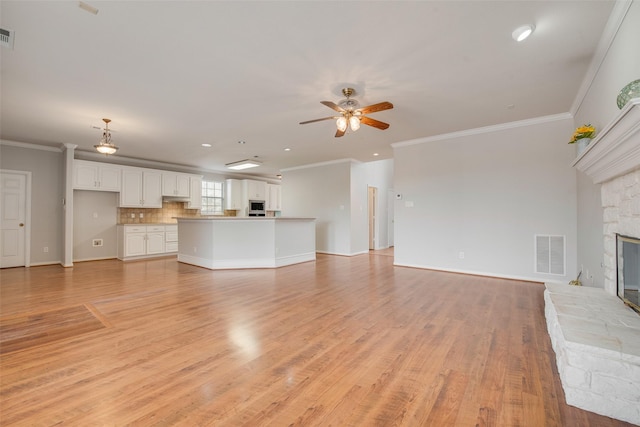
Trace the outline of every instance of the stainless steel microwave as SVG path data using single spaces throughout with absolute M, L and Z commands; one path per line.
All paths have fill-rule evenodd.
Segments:
M 263 200 L 249 200 L 249 213 L 248 211 L 249 216 L 264 216 L 265 214 L 265 201 Z

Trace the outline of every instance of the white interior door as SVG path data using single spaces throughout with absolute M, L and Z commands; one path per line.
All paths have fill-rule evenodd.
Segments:
M 26 266 L 26 212 L 27 174 L 18 172 L 10 172 L 2 171 L 0 175 L 0 268 Z

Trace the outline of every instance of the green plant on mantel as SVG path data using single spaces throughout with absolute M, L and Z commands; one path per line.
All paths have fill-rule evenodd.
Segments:
M 586 124 L 577 128 L 574 133 L 572 138 L 569 142 L 569 144 L 572 144 L 583 138 L 592 138 L 595 133 L 595 127 L 590 124 Z

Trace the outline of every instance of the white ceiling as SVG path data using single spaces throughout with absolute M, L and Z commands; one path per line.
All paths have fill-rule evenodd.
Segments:
M 256 156 L 265 164 L 248 172 L 270 177 L 285 168 L 345 158 L 367 161 L 393 157 L 391 143 L 569 111 L 614 4 L 610 1 L 246 1 L 86 1 L 100 10 L 96 16 L 78 7 L 78 1 L 0 1 L 1 27 L 15 31 L 14 50 L 1 47 L 1 139 L 48 145 L 75 143 L 78 150 L 91 151 L 99 139 L 102 117 L 111 118 L 119 156 L 180 164 L 220 172 L 226 163 Z M 385 132 L 368 126 L 336 139 L 333 120 L 299 126 L 302 121 L 334 115 L 320 100 L 339 101 L 344 86 L 355 87 L 361 106 L 389 100 L 396 108 L 370 115 L 391 125 Z M 510 36 L 515 27 L 532 22 L 537 30 L 525 41 L 517 44 Z

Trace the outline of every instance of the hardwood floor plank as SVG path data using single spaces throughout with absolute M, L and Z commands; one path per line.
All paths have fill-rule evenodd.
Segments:
M 0 354 L 21 350 L 59 340 L 65 339 L 106 327 L 85 305 L 81 305 L 62 309 L 36 313 L 30 313 L 19 316 L 12 316 L 0 319 Z
M 543 286 L 536 283 L 463 275 L 393 266 L 393 256 L 373 253 L 346 258 L 319 254 L 316 261 L 277 269 L 213 271 L 180 263 L 170 258 L 125 263 L 115 260 L 80 263 L 69 269 L 53 266 L 0 270 L 0 321 L 14 348 L 0 355 L 0 423 L 4 426 L 42 425 L 271 426 L 423 426 L 509 426 L 522 425 L 619 427 L 629 425 L 565 405 L 544 318 Z M 57 338 L 32 346 L 31 337 L 43 335 Z M 55 313 L 59 316 L 36 317 L 41 313 Z M 101 327 L 83 329 L 82 322 Z

